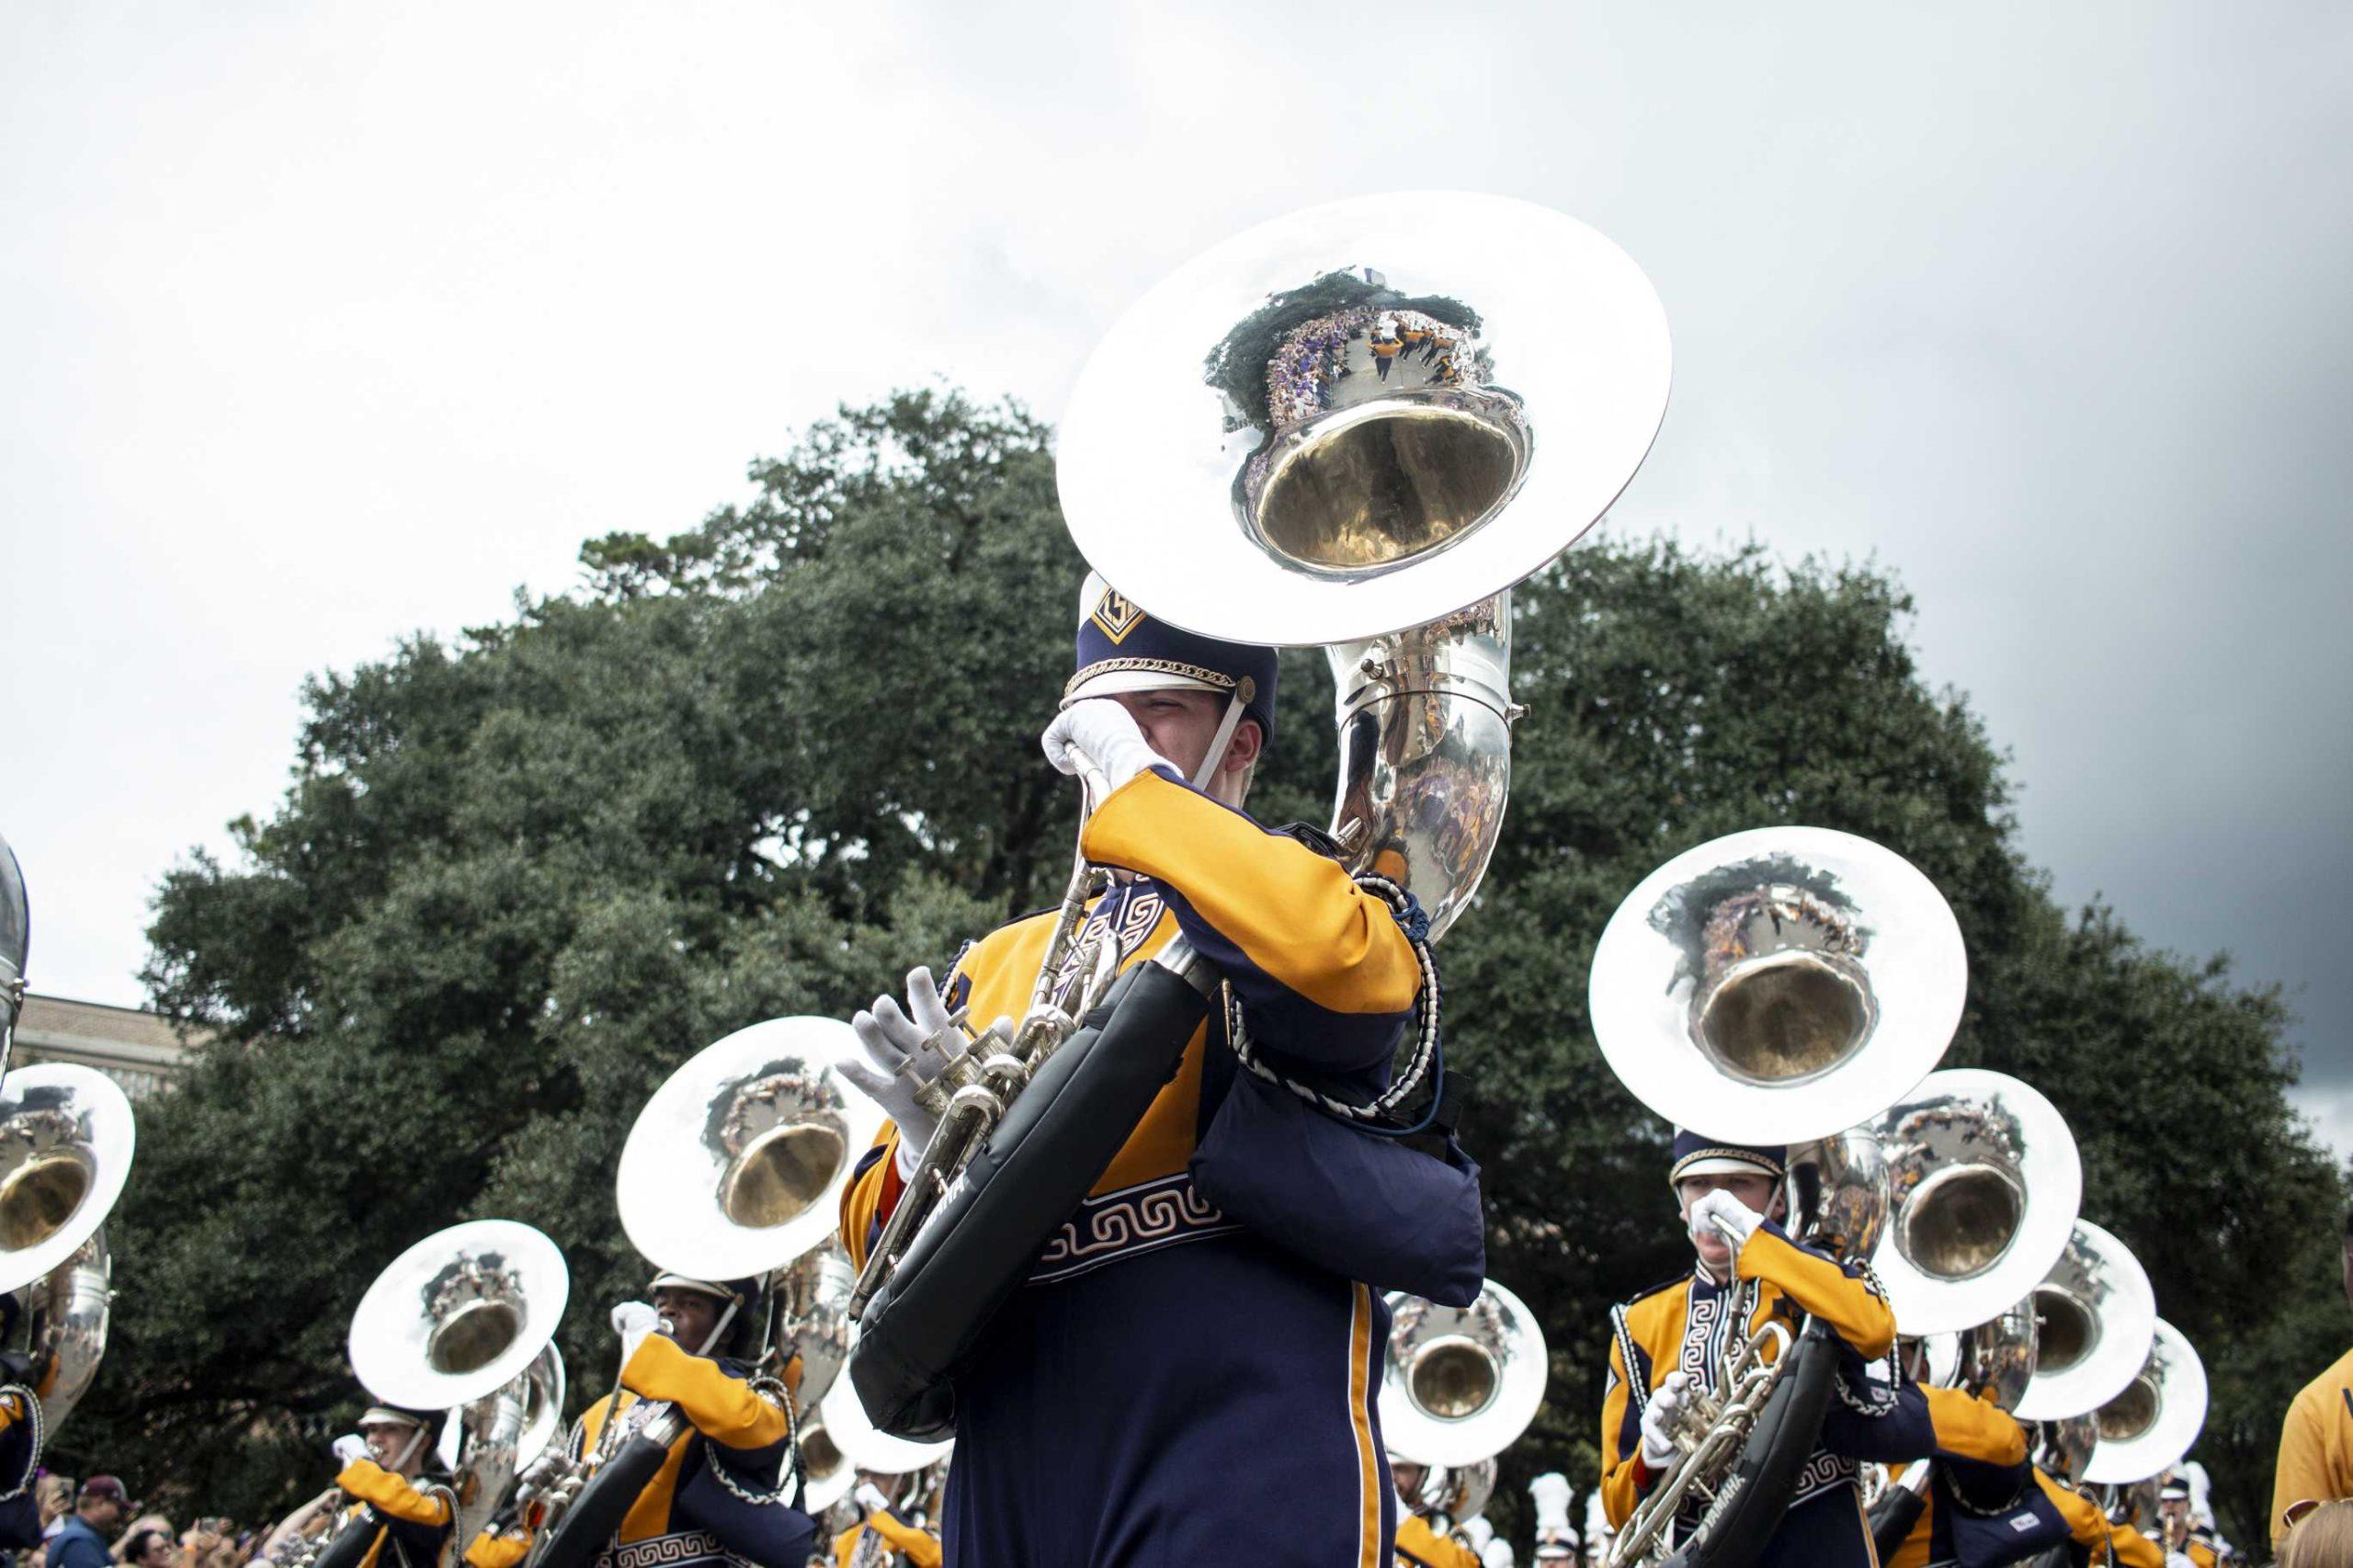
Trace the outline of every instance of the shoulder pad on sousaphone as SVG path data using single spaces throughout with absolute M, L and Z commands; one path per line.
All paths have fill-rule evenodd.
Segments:
M 1177 1066 L 1209 1005 L 1200 988 L 1156 960 L 1137 964 L 1115 983 L 1081 1028 L 1058 1049 L 1021 1093 L 920 1231 L 893 1272 L 865 1309 L 847 1372 L 877 1430 L 915 1441 L 934 1441 L 953 1434 L 953 1380 L 999 1307 L 1019 1287 L 1042 1247 L 1077 1209 Z M 1199 984 L 1213 986 L 1214 977 L 1205 966 L 1194 968 Z
M 1756 1559 L 1787 1511 L 1790 1494 L 1815 1446 L 1837 1369 L 1840 1344 L 1825 1323 L 1812 1318 L 1789 1352 L 1795 1360 L 1776 1384 L 1728 1480 L 1688 1540 L 1668 1558 L 1662 1568 L 1745 1568 Z

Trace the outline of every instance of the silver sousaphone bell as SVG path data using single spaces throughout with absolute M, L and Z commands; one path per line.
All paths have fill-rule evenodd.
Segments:
M 111 1262 L 102 1226 L 122 1192 L 135 1153 L 136 1128 L 131 1103 L 117 1084 L 94 1069 L 67 1063 L 38 1063 L 11 1069 L 0 1083 L 0 1290 L 17 1292 L 24 1309 L 19 1335 L 34 1363 L 29 1377 L 46 1429 L 60 1426 L 90 1385 L 104 1352 L 111 1301 Z
M 2155 1324 L 2153 1343 L 2142 1368 L 2122 1391 L 2099 1407 L 2097 1416 L 2100 1437 L 2084 1473 L 2089 1483 L 2126 1486 L 2154 1478 L 2178 1462 L 2194 1444 L 2204 1423 L 2209 1399 L 2208 1382 L 2201 1360 L 2186 1337 L 2160 1318 Z
M 1679 854 L 1643 881 L 1616 909 L 1598 942 L 1591 968 L 1590 1017 L 1605 1061 L 1638 1100 L 1674 1123 L 1719 1138 L 1782 1145 L 1827 1137 L 1861 1122 L 1917 1083 L 1939 1060 L 1961 1019 L 1967 964 L 1958 924 L 1935 885 L 1901 857 L 1855 835 L 1813 827 L 1779 826 L 1731 834 Z
M 1335 675 L 1341 760 L 1333 825 L 1354 870 L 1383 874 L 1412 891 L 1439 935 L 1469 903 L 1496 841 L 1508 788 L 1509 588 L 1551 562 L 1604 514 L 1643 460 L 1665 412 L 1671 358 L 1664 311 L 1643 271 L 1608 238 L 1560 213 L 1515 199 L 1458 192 L 1398 192 L 1313 207 L 1252 229 L 1192 259 L 1143 296 L 1106 335 L 1074 387 L 1058 438 L 1057 483 L 1073 540 L 1092 566 L 1149 613 L 1197 632 L 1252 644 L 1324 645 Z
M 821 1247 L 836 1229 L 839 1196 L 882 1123 L 881 1110 L 840 1079 L 835 1068 L 856 1048 L 849 1025 L 829 1017 L 795 1017 L 763 1021 L 726 1036 L 689 1058 L 664 1082 L 640 1112 L 625 1142 L 617 1171 L 617 1207 L 631 1245 L 661 1267 L 697 1278 L 725 1280 L 766 1274 Z
M 2096 1224 L 2077 1219 L 2063 1252 L 2035 1288 L 2031 1298 L 2038 1323 L 2038 1363 L 2035 1376 L 2013 1411 L 2021 1420 L 2056 1420 L 2096 1411 L 2131 1384 L 2148 1358 L 2157 1323 L 2153 1288 L 2137 1258 L 2120 1241 Z
M 1922 1335 L 1928 1381 L 1940 1388 L 1962 1390 L 1975 1395 L 1989 1395 L 1997 1405 L 2015 1414 L 2018 1403 L 2035 1375 L 2037 1360 L 2037 1324 L 2031 1298 L 2025 1298 L 1984 1323 L 1959 1331 L 1939 1331 Z
M 428 1235 L 407 1248 L 372 1281 L 353 1315 L 347 1348 L 355 1376 L 375 1397 L 392 1405 L 419 1409 L 457 1407 L 493 1393 L 521 1376 L 552 1339 L 569 1297 L 569 1274 L 556 1244 L 534 1227 L 509 1220 L 483 1220 L 462 1223 Z
M 1398 1291 L 1387 1297 L 1392 1323 L 1385 1347 L 1380 1404 L 1382 1438 L 1392 1455 L 1435 1467 L 1462 1468 L 1501 1452 L 1519 1438 L 1541 1404 L 1549 1374 L 1545 1339 L 1532 1313 L 1511 1290 L 1490 1278 L 1469 1308 L 1453 1309 Z
M 2062 1116 L 2040 1092 L 2015 1077 L 1980 1069 L 1949 1069 L 1930 1074 L 1865 1124 L 1887 1153 L 1893 1218 L 1872 1259 L 1903 1333 L 1916 1335 L 1969 1329 L 2011 1309 L 2034 1288 L 2064 1250 L 2080 1205 L 2081 1170 L 2075 1142 Z

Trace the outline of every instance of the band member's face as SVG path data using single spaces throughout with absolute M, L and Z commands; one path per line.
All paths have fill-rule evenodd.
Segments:
M 1418 1505 L 1420 1492 L 1427 1474 L 1427 1465 L 1407 1461 L 1392 1461 L 1391 1466 L 1393 1483 L 1400 1498 L 1411 1506 Z
M 362 1436 L 371 1459 L 381 1467 L 404 1474 L 414 1474 L 421 1466 L 425 1445 L 419 1441 L 404 1460 L 404 1450 L 409 1449 L 418 1429 L 408 1425 L 379 1422 L 362 1426 Z
M 2158 1506 L 2158 1515 L 2168 1541 L 2178 1545 L 2187 1534 L 2188 1521 L 2189 1505 L 2187 1500 L 2161 1500 Z
M 1228 699 L 1224 694 L 1195 689 L 1174 688 L 1117 694 L 1114 699 L 1135 719 L 1148 744 L 1189 778 L 1196 778 L 1222 722 Z M 1246 722 L 1237 727 L 1208 793 L 1224 800 L 1258 756 L 1260 738 L 1256 723 Z
M 675 1289 L 665 1289 L 654 1291 L 652 1303 L 665 1323 L 666 1334 L 683 1347 L 691 1352 L 701 1353 L 718 1320 L 722 1306 L 715 1299 L 698 1291 Z
M 1778 1193 L 1778 1184 L 1769 1176 L 1750 1172 L 1690 1176 L 1677 1185 L 1679 1212 L 1688 1232 L 1691 1209 L 1700 1197 L 1711 1190 L 1726 1190 L 1753 1211 L 1778 1219 L 1784 1206 Z M 1722 1277 L 1732 1266 L 1732 1246 L 1711 1225 L 1703 1232 L 1690 1233 L 1699 1261 L 1712 1273 Z

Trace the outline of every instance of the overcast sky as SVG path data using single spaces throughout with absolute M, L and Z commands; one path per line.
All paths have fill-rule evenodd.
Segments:
M 2329 5 L 1302 6 L 99 4 L 16 0 L 0 27 L 0 528 L 10 684 L 0 815 L 34 889 L 36 990 L 131 1004 L 156 878 L 284 790 L 304 675 L 381 655 L 402 633 L 501 619 L 515 590 L 565 587 L 581 539 L 621 528 L 664 534 L 744 494 L 743 467 L 835 405 L 939 376 L 1054 414 L 1091 344 L 1132 296 L 1201 247 L 1294 206 L 1393 187 L 1481 187 L 1556 205 L 1610 233 L 1658 284 L 1677 341 L 1675 404 L 1612 528 L 1877 558 L 1915 590 L 1927 672 L 1965 690 L 2014 761 L 2026 846 L 2070 903 L 2103 894 L 2147 937 L 2290 988 L 2315 1115 L 2339 1150 L 2353 1149 L 2353 1000 L 2340 890 L 2353 882 L 2347 770 L 2353 738 L 2347 256 L 2353 254 L 2353 8 Z

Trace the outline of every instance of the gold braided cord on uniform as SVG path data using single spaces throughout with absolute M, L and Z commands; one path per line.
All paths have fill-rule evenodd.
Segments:
M 1134 670 L 1156 673 L 1200 682 L 1221 690 L 1231 690 L 1235 685 L 1235 678 L 1230 675 L 1182 661 L 1148 657 L 1124 657 L 1098 661 L 1079 669 L 1066 684 L 1063 698 L 1066 702 L 1083 683 L 1099 675 Z

